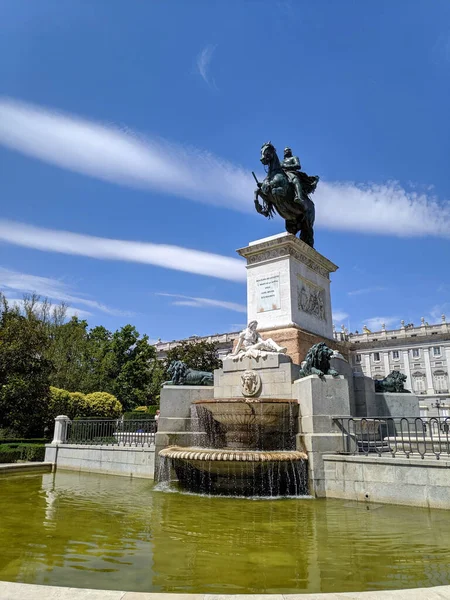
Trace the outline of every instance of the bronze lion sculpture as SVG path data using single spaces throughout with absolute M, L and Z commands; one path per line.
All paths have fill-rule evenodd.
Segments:
M 299 375 L 300 378 L 306 377 L 310 375 L 318 375 L 321 379 L 326 375 L 331 375 L 335 377 L 339 376 L 338 372 L 330 368 L 330 359 L 334 353 L 323 341 L 314 345 L 310 348 L 302 365 Z
M 399 371 L 393 370 L 387 377 L 382 380 L 375 380 L 375 391 L 378 393 L 411 393 L 405 389 L 404 384 L 406 382 L 407 376 Z
M 177 360 L 171 363 L 168 369 L 168 373 L 171 377 L 171 380 L 165 382 L 161 385 L 198 385 L 213 386 L 213 374 L 209 372 L 195 370 L 190 368 L 182 361 Z

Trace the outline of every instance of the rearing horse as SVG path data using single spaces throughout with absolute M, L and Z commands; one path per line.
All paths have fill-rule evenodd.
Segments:
M 285 221 L 286 232 L 296 235 L 300 230 L 300 239 L 310 246 L 314 248 L 314 233 L 313 228 L 315 217 L 315 205 L 308 195 L 314 192 L 319 178 L 311 177 L 300 171 L 296 175 L 299 180 L 302 192 L 300 202 L 295 197 L 295 187 L 282 168 L 275 149 L 270 141 L 262 145 L 260 160 L 262 164 L 268 167 L 266 177 L 263 182 L 259 184 L 255 191 L 254 201 L 257 212 L 269 218 L 273 217 L 276 211 Z M 258 195 L 263 199 L 263 206 L 258 202 Z

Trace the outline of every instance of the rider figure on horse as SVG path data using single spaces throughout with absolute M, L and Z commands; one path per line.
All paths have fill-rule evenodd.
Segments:
M 301 166 L 298 156 L 293 156 L 291 148 L 287 147 L 284 150 L 284 159 L 281 163 L 281 167 L 286 174 L 289 180 L 293 185 L 295 189 L 295 201 L 299 203 L 299 204 L 303 204 L 302 197 L 302 189 L 299 177 Z

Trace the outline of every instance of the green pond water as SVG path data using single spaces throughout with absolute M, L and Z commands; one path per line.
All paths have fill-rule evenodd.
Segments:
M 364 504 L 334 500 L 294 499 L 267 500 L 209 497 L 157 491 L 151 481 L 60 471 L 56 474 L 11 475 L 0 477 L 0 580 L 53 585 L 160 592 L 249 593 L 358 591 L 450 584 L 450 516 L 448 512 L 401 507 Z

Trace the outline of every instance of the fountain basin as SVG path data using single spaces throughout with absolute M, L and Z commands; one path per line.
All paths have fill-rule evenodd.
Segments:
M 195 406 L 208 412 L 213 420 L 220 424 L 223 428 L 227 448 L 245 449 L 249 448 L 255 450 L 282 448 L 285 443 L 287 437 L 292 437 L 293 420 L 298 414 L 298 401 L 290 399 L 268 398 L 218 398 L 195 401 Z
M 243 424 L 267 426 L 278 424 L 281 419 L 291 416 L 296 408 L 298 412 L 298 400 L 273 398 L 242 398 L 220 398 L 194 401 L 195 405 L 204 408 L 210 412 L 215 420 L 223 424 Z
M 234 495 L 274 496 L 287 495 L 304 495 L 308 493 L 307 482 L 306 453 L 299 451 L 262 451 L 223 449 L 189 448 L 173 446 L 160 451 L 159 456 L 171 460 L 181 486 L 185 489 L 199 493 Z

